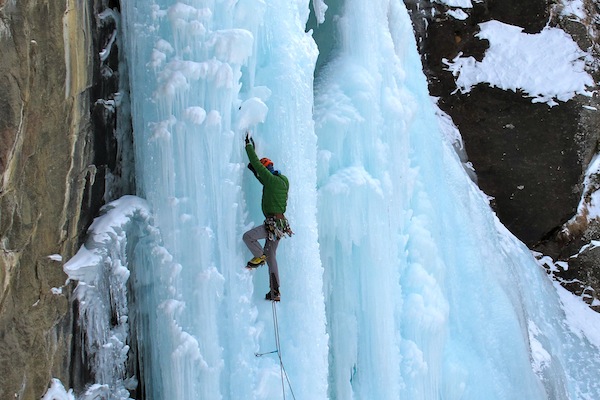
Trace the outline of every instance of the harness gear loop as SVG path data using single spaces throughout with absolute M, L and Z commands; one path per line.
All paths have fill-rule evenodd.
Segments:
M 264 224 L 267 230 L 269 240 L 278 240 L 286 236 L 286 235 L 290 237 L 295 233 L 290 228 L 287 218 L 282 214 L 269 215 L 265 220 Z

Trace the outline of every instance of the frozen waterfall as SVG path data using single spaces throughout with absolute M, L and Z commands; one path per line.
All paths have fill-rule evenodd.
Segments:
M 130 80 L 138 195 L 146 201 L 127 198 L 106 208 L 109 212 L 92 225 L 94 257 L 88 248 L 65 265 L 72 279 L 91 280 L 84 268 L 110 264 L 121 279 L 128 282 L 119 326 L 90 316 L 101 309 L 91 307 L 83 323 L 89 336 L 99 335 L 118 356 L 97 356 L 96 380 L 113 399 L 127 398 L 133 381 L 117 365 L 132 344 L 138 349 L 140 387 L 136 393 L 148 399 L 283 399 L 487 399 L 600 399 L 600 342 L 564 315 L 569 294 L 559 293 L 528 249 L 504 229 L 490 209 L 486 197 L 470 180 L 452 146 L 456 132 L 440 126 L 437 110 L 429 95 L 407 10 L 400 0 L 348 0 L 324 2 L 257 0 L 122 0 L 122 25 Z M 259 157 L 268 156 L 291 181 L 287 215 L 295 235 L 278 246 L 282 299 L 276 306 L 278 325 L 274 326 L 272 304 L 263 299 L 269 283 L 265 270 L 248 271 L 243 267 L 250 256 L 241 239 L 243 232 L 261 222 L 260 188 L 246 167 L 243 139 L 246 130 L 252 131 Z M 282 365 L 275 353 L 255 356 L 276 350 L 276 328 L 279 335 Z M 135 224 L 109 214 L 119 210 Z M 305 31 L 311 8 L 313 30 Z M 138 336 L 123 338 L 128 327 Z

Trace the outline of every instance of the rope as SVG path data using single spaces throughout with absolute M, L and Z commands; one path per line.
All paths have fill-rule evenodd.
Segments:
M 286 399 L 285 388 L 285 381 L 287 381 L 288 386 L 293 399 L 296 400 L 288 375 L 283 364 L 281 353 L 278 320 L 276 309 L 276 302 L 272 300 L 273 320 L 276 346 L 276 350 L 270 352 L 262 353 L 255 353 L 255 357 L 260 357 L 264 355 L 270 354 L 277 353 L 279 359 L 283 398 L 284 400 Z
M 285 375 L 285 377 L 293 399 L 296 400 L 288 375 L 283 364 L 280 345 L 279 332 L 278 319 L 276 309 L 276 303 L 274 300 L 272 303 L 274 326 L 276 342 L 276 350 L 280 363 L 281 374 L 282 382 L 283 398 L 285 399 L 285 387 L 283 379 Z
M 283 399 L 285 400 L 285 393 L 284 372 L 283 363 L 281 355 L 280 345 L 279 332 L 278 321 L 277 317 L 275 301 L 272 301 L 273 319 L 275 338 L 276 345 L 276 349 L 280 363 L 280 371 L 282 387 Z M 287 378 L 287 373 L 286 376 Z

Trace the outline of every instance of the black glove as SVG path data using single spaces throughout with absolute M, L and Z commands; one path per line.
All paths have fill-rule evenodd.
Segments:
M 246 132 L 245 140 L 245 144 L 247 145 L 251 143 L 254 148 L 255 146 L 253 138 L 250 137 L 248 132 Z

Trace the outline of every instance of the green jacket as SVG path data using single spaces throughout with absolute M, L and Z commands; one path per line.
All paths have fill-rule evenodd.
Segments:
M 265 217 L 276 214 L 284 214 L 286 210 L 289 186 L 287 177 L 279 173 L 272 174 L 266 167 L 262 165 L 256 153 L 252 144 L 247 144 L 246 150 L 250 163 L 256 172 L 255 175 L 263 186 L 262 203 L 262 211 Z

